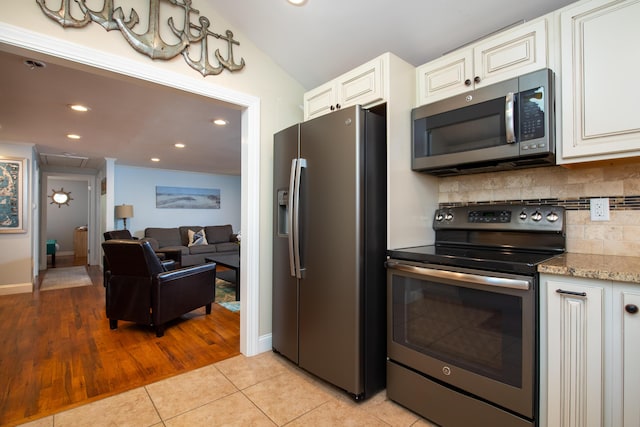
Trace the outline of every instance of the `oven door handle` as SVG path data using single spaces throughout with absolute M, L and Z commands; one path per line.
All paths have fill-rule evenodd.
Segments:
M 451 280 L 487 286 L 524 290 L 529 290 L 531 287 L 531 280 L 515 279 L 489 276 L 441 270 L 405 264 L 395 261 L 386 261 L 386 267 L 415 274 L 426 277 L 431 277 L 439 279 Z

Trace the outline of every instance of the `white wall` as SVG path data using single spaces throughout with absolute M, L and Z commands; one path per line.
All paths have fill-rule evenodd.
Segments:
M 127 221 L 127 227 L 136 237 L 143 237 L 145 227 L 175 227 L 181 225 L 202 225 L 200 226 L 231 224 L 235 233 L 240 230 L 241 203 L 241 180 L 239 176 L 209 174 L 124 166 L 115 166 L 115 205 L 130 204 L 134 206 L 134 217 Z M 157 186 L 164 186 L 202 188 L 214 188 L 220 190 L 221 204 L 220 209 L 156 209 L 155 191 Z M 116 228 L 123 228 L 123 220 L 116 220 Z

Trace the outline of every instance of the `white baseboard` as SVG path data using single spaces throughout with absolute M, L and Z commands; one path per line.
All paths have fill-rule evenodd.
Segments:
M 272 334 L 270 333 L 266 334 L 259 337 L 259 343 L 258 347 L 259 353 L 267 352 L 268 351 L 272 351 Z
M 23 293 L 31 293 L 33 290 L 33 285 L 30 283 L 23 283 L 19 284 L 0 285 L 0 295 L 7 295 Z

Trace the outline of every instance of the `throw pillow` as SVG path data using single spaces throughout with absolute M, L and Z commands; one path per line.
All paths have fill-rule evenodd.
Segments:
M 204 228 L 198 231 L 197 232 L 190 229 L 188 231 L 188 235 L 189 241 L 188 246 L 203 245 L 207 245 L 208 243 L 206 237 Z

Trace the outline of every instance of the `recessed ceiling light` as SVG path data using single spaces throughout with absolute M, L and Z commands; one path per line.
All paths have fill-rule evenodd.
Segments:
M 215 124 L 219 126 L 224 126 L 228 124 L 228 122 L 226 120 L 222 119 L 216 119 L 212 122 Z
M 177 143 L 173 145 L 177 148 L 184 148 L 187 146 L 183 143 Z
M 158 158 L 154 158 L 156 157 L 149 159 L 153 162 L 158 162 L 161 160 Z
M 75 140 L 77 140 L 81 139 L 81 136 L 76 134 L 67 134 L 67 138 Z
M 296 6 L 300 6 L 306 3 L 307 0 L 286 0 L 291 4 Z
M 79 112 L 85 112 L 89 111 L 89 108 L 86 106 L 79 104 L 72 104 L 68 105 L 68 107 L 73 110 Z

